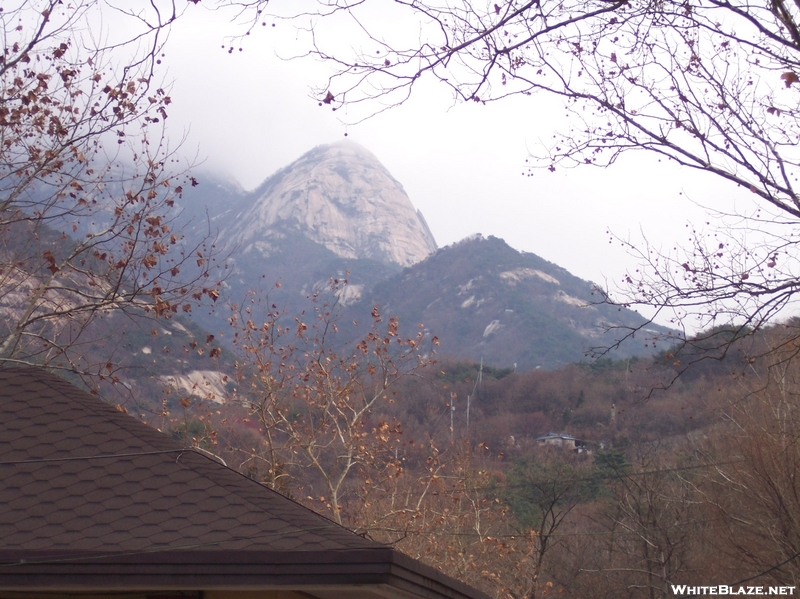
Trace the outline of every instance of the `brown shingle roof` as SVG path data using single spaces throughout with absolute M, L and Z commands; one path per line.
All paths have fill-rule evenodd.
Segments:
M 166 548 L 201 548 L 211 550 L 240 550 L 245 549 L 307 551 L 375 548 L 379 546 L 338 526 L 290 500 L 242 476 L 195 451 L 185 450 L 171 439 L 45 371 L 29 369 L 0 369 L 0 540 L 0 549 L 115 551 Z
M 70 588 L 74 589 L 121 588 L 185 588 L 298 585 L 304 588 L 342 584 L 409 586 L 427 597 L 482 597 L 479 593 L 387 547 L 361 537 L 224 466 L 208 456 L 181 447 L 175 441 L 40 368 L 0 368 L 0 589 Z

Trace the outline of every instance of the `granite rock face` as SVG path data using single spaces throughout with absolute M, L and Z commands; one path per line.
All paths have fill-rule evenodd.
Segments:
M 257 189 L 248 205 L 235 215 L 223 236 L 247 253 L 255 249 L 266 257 L 279 245 L 287 230 L 298 232 L 308 239 L 323 246 L 341 258 L 370 260 L 405 267 L 419 262 L 436 250 L 436 243 L 421 213 L 415 210 L 403 188 L 373 154 L 353 142 L 346 141 L 328 145 L 318 146 L 272 176 Z

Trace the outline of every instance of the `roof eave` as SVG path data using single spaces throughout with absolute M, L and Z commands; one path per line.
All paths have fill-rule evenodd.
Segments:
M 0 551 L 0 591 L 52 592 L 57 591 L 82 592 L 148 590 L 227 590 L 231 591 L 274 590 L 296 590 L 318 595 L 334 597 L 347 588 L 357 587 L 387 598 L 416 597 L 427 599 L 489 599 L 484 594 L 391 548 L 373 550 L 307 551 L 165 551 L 141 553 L 98 554 L 76 552 Z

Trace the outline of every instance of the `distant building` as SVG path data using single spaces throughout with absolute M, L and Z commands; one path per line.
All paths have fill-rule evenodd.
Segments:
M 546 435 L 535 438 L 537 442 L 542 445 L 548 445 L 561 447 L 572 450 L 576 453 L 588 452 L 585 442 L 571 435 L 563 433 L 555 433 L 551 432 Z

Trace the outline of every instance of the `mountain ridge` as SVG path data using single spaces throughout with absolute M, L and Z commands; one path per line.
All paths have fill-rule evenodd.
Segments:
M 630 310 L 604 304 L 593 284 L 536 255 L 515 250 L 496 237 L 476 235 L 438 250 L 422 216 L 412 205 L 402 187 L 370 152 L 351 142 L 318 146 L 278 171 L 251 192 L 239 193 L 230 182 L 211 182 L 199 204 L 229 250 L 226 298 L 230 304 L 240 306 L 260 282 L 259 295 L 269 294 L 269 304 L 291 316 L 308 308 L 307 296 L 322 294 L 321 302 L 338 303 L 346 321 L 366 322 L 375 305 L 383 316 L 398 316 L 403 326 L 416 327 L 422 323 L 428 334 L 439 337 L 441 355 L 478 361 L 482 358 L 499 367 L 550 368 L 587 359 L 593 347 L 612 347 L 616 340 L 610 331 L 648 326 L 645 319 Z M 622 358 L 654 352 L 650 337 L 671 336 L 666 328 L 653 326 L 650 334 L 641 333 L 609 353 L 609 357 Z M 351 222 L 340 228 L 341 237 L 326 240 L 326 231 L 314 225 L 312 203 L 318 202 L 317 216 L 329 209 Z M 226 329 L 228 316 L 219 302 L 214 313 L 194 313 L 202 325 L 218 334 Z M 369 220 L 374 221 L 372 233 L 378 243 L 369 244 L 368 235 L 356 238 L 344 249 L 343 233 L 359 229 Z M 409 252 L 392 253 L 386 249 L 406 247 L 397 237 L 407 240 L 417 235 L 415 260 Z M 402 208 L 399 213 L 386 208 L 386 198 L 395 198 Z M 334 296 L 327 297 L 331 278 L 340 281 Z M 373 181 L 379 189 L 368 188 Z
M 674 333 L 664 327 L 648 324 L 645 318 L 630 310 L 605 303 L 596 291 L 596 286 L 573 275 L 565 269 L 534 254 L 515 250 L 501 239 L 491 236 L 475 235 L 438 250 L 426 259 L 380 282 L 355 305 L 349 308 L 348 316 L 373 304 L 379 306 L 381 313 L 399 316 L 401 323 L 421 324 L 441 341 L 440 354 L 477 361 L 483 357 L 496 367 L 553 368 L 567 363 L 585 361 L 594 348 L 608 348 L 607 355 L 618 359 L 655 352 L 656 340 L 674 337 Z M 643 326 L 641 333 L 613 349 L 619 331 Z
M 277 225 L 293 226 L 311 240 L 326 247 L 340 257 L 348 259 L 364 258 L 406 266 L 419 261 L 436 249 L 435 239 L 420 212 L 414 208 L 402 186 L 372 154 L 354 142 L 346 141 L 316 147 L 271 176 L 250 195 L 252 204 L 242 209 L 225 231 L 225 236 L 248 251 L 260 242 L 279 236 L 274 229 Z

